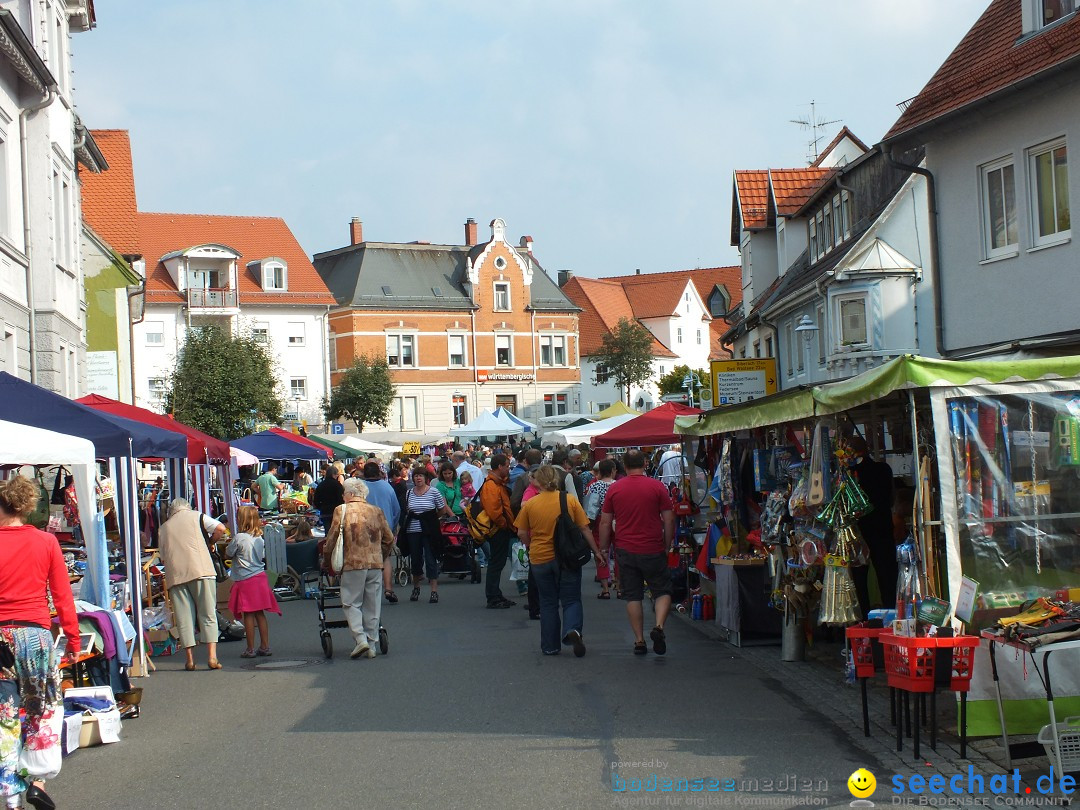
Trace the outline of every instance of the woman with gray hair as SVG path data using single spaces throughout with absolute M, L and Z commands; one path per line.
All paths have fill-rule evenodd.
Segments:
M 361 657 L 374 658 L 376 654 L 382 596 L 382 573 L 384 561 L 389 555 L 395 540 L 382 509 L 366 502 L 368 487 L 361 478 L 349 478 L 344 483 L 344 504 L 335 508 L 324 551 L 324 567 L 328 568 L 338 542 L 343 542 L 343 569 L 340 575 L 340 594 L 343 610 L 356 643 L 349 657 L 356 659 Z
M 186 657 L 185 670 L 192 671 L 196 669 L 193 652 L 196 645 L 194 629 L 198 626 L 201 641 L 208 646 L 208 669 L 222 669 L 217 657 L 218 628 L 216 614 L 217 593 L 215 568 L 210 553 L 210 546 L 225 535 L 226 529 L 224 525 L 204 514 L 193 511 L 188 500 L 177 498 L 170 503 L 168 520 L 161 526 L 159 534 L 159 552 L 162 560 L 166 585 L 172 604 L 174 619 Z

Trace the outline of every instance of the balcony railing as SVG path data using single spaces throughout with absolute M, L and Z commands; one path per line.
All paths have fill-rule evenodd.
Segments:
M 188 288 L 188 306 L 192 308 L 238 308 L 238 299 L 236 290 L 224 289 Z

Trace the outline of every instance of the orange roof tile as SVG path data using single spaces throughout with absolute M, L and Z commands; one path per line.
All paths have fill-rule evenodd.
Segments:
M 774 169 L 769 171 L 772 198 L 775 202 L 775 213 L 780 216 L 792 216 L 833 176 L 837 173 L 837 169 L 811 167 L 797 169 Z
M 998 93 L 1018 83 L 1080 56 L 1080 15 L 1021 40 L 1022 29 L 1021 4 L 1018 0 L 993 0 L 988 7 L 917 96 L 911 100 L 882 140 L 889 141 Z
M 91 134 L 105 158 L 109 168 L 101 173 L 81 172 L 79 177 L 81 189 L 82 215 L 87 224 L 120 254 L 127 256 L 140 254 L 135 187 L 129 134 L 127 130 L 91 130 Z
M 138 213 L 141 252 L 147 263 L 147 300 L 151 303 L 170 303 L 184 300 L 160 258 L 168 253 L 208 243 L 221 244 L 236 250 L 242 257 L 238 262 L 238 288 L 240 304 L 332 305 L 336 303 L 305 253 L 284 221 L 277 217 L 249 217 L 188 214 Z M 245 264 L 269 257 L 279 257 L 288 264 L 288 292 L 265 292 Z
M 579 315 L 579 330 L 580 352 L 583 356 L 590 356 L 602 346 L 604 334 L 610 333 L 622 317 L 637 320 L 622 285 L 603 279 L 572 277 L 562 288 L 563 293 L 576 305 L 583 310 Z M 655 357 L 678 357 L 654 337 L 652 341 L 652 352 Z
M 767 226 L 768 218 L 768 170 L 740 170 L 735 172 L 736 193 L 742 217 L 742 227 L 746 229 L 763 228 Z

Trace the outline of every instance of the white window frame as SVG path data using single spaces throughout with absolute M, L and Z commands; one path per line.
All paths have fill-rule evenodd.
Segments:
M 1031 214 L 1031 230 L 1033 247 L 1042 247 L 1061 243 L 1071 239 L 1071 228 L 1051 232 L 1044 235 L 1040 233 L 1039 214 L 1038 179 L 1036 168 L 1037 159 L 1060 148 L 1066 148 L 1066 183 L 1065 190 L 1066 196 L 1065 205 L 1069 207 L 1068 192 L 1067 146 L 1065 137 L 1062 137 L 1030 148 L 1026 151 L 1029 180 L 1029 203 Z M 1055 227 L 1060 214 L 1056 206 L 1057 177 L 1051 172 L 1054 183 L 1051 193 L 1055 200 Z
M 512 333 L 497 333 L 494 335 L 495 343 L 495 366 L 499 368 L 510 368 L 514 367 L 514 342 Z M 498 359 L 501 341 L 506 341 L 506 347 L 508 351 L 509 363 L 499 363 Z
M 702 330 L 697 328 L 696 333 L 696 345 L 702 345 Z
M 153 378 L 148 378 L 148 397 L 150 402 L 159 404 L 164 402 L 167 382 L 165 377 L 157 377 Z
M 163 321 L 146 321 L 145 341 L 145 345 L 151 347 L 160 347 L 164 346 L 164 338 L 165 326 Z M 155 327 L 159 327 L 158 331 L 154 331 Z M 157 340 L 152 339 L 156 336 Z
M 835 315 L 835 321 L 838 326 L 836 335 L 838 348 L 845 350 L 857 350 L 869 348 L 871 339 L 869 296 L 865 291 L 838 296 L 834 299 Z M 855 301 L 861 302 L 863 307 L 864 323 L 864 340 L 860 342 L 845 342 L 845 327 L 843 319 L 843 305 Z
M 264 291 L 288 291 L 287 271 L 287 267 L 283 262 L 275 261 L 263 263 L 262 272 L 262 287 Z M 280 275 L 280 285 L 277 283 Z
M 607 384 L 611 377 L 611 372 L 605 364 L 596 364 L 594 373 L 597 386 L 598 385 Z M 661 376 L 663 374 L 661 366 Z M 602 408 L 598 410 L 603 410 Z
M 824 368 L 827 362 L 827 340 L 824 305 L 817 305 L 816 310 L 817 338 L 818 350 L 818 366 Z
M 567 394 L 563 393 L 543 394 L 544 416 L 547 417 L 563 415 L 569 412 L 568 410 L 569 398 Z
M 268 322 L 253 322 L 251 335 L 253 340 L 261 345 L 270 345 L 270 326 Z
M 288 322 L 288 332 L 287 345 L 290 347 L 304 347 L 306 344 L 306 331 L 304 322 Z
M 834 236 L 834 245 L 839 245 L 846 239 L 842 219 L 842 213 L 841 196 L 838 194 L 832 198 L 832 221 Z
M 775 357 L 774 350 L 774 340 L 771 335 L 765 337 L 765 349 L 767 358 L 771 358 Z
M 405 430 L 419 430 L 419 417 L 418 398 L 414 396 L 397 396 L 392 399 L 391 406 L 390 421 L 397 424 L 390 424 L 390 429 Z
M 753 354 L 754 358 L 761 358 L 761 341 L 759 340 L 753 342 Z
M 463 395 L 452 395 L 451 400 L 451 423 L 453 427 L 459 427 L 468 424 L 467 398 Z
M 308 395 L 307 383 L 306 378 L 289 378 L 289 401 L 307 401 Z M 300 396 L 296 396 L 299 392 Z
M 677 327 L 676 332 L 676 342 L 680 344 L 683 342 L 683 336 L 681 327 Z
M 817 261 L 818 256 L 818 242 L 816 221 L 814 217 L 810 217 L 808 221 L 809 245 L 809 253 L 811 262 Z
M 448 333 L 448 368 L 464 368 L 468 366 L 467 342 L 465 333 Z M 456 355 L 454 345 L 455 341 L 460 341 L 460 362 L 455 364 L 454 360 Z
M 822 219 L 822 227 L 825 238 L 825 253 L 829 252 L 835 247 L 834 240 L 834 231 L 832 221 L 832 214 L 831 203 L 827 202 L 824 207 L 818 214 Z
M 497 281 L 493 283 L 493 295 L 492 310 L 498 312 L 508 312 L 512 311 L 511 285 L 509 281 Z M 505 294 L 505 305 L 500 307 L 500 293 Z
M 415 333 L 409 332 L 392 332 L 386 334 L 386 358 L 389 368 L 417 368 L 417 341 Z M 391 341 L 396 341 L 396 350 L 397 362 L 391 362 Z M 405 362 L 406 345 L 411 356 L 409 362 Z
M 851 203 L 849 191 L 842 191 L 841 195 L 841 211 L 843 235 L 845 240 L 851 237 Z
M 981 217 L 983 234 L 983 259 L 992 259 L 1016 255 L 1019 248 L 1019 235 L 1016 193 L 1016 170 L 1013 156 L 1009 156 L 983 164 L 979 168 L 980 198 Z M 1005 244 L 996 248 L 992 245 L 994 227 L 990 203 L 990 190 L 995 183 L 1001 185 L 1003 209 L 1006 205 L 1005 172 L 1007 168 L 1012 168 L 1012 203 L 1013 241 L 1009 242 L 1008 225 L 1009 211 L 1003 210 L 1006 218 L 1005 233 Z M 1000 172 L 1000 177 L 994 181 L 990 176 L 996 172 Z
M 788 349 L 787 354 L 786 371 L 789 378 L 794 376 L 794 365 L 793 361 L 794 349 L 794 337 L 793 324 L 789 321 L 784 326 L 785 339 Z
M 542 334 L 539 339 L 540 353 L 540 360 L 539 365 L 543 367 L 567 367 L 567 338 L 565 334 Z M 561 362 L 558 357 L 561 349 L 562 356 Z

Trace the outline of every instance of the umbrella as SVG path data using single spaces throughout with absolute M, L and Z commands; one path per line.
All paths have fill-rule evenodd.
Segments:
M 693 408 L 676 403 L 665 403 L 660 406 L 628 421 L 592 439 L 592 447 L 597 448 L 653 446 L 680 442 L 682 437 L 674 432 L 675 417 L 702 413 L 701 409 Z
M 331 451 L 318 445 L 311 445 L 296 441 L 288 435 L 277 434 L 270 431 L 264 431 L 233 441 L 231 444 L 256 456 L 260 459 L 309 459 L 316 458 L 324 460 L 328 459 Z

